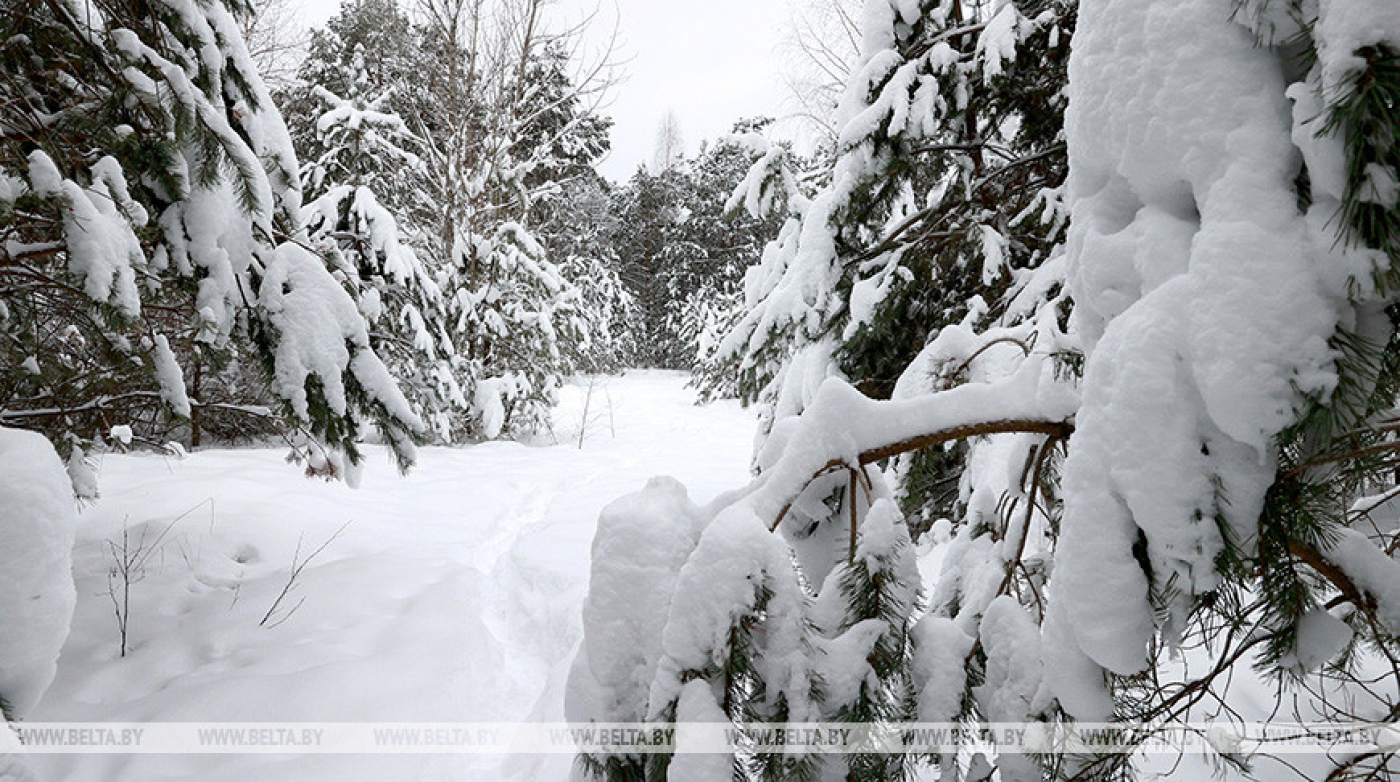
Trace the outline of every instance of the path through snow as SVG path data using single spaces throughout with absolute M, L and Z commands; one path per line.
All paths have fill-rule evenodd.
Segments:
M 696 408 L 680 373 L 636 372 L 604 379 L 594 388 L 584 446 L 577 448 L 585 388 L 568 386 L 554 420 L 558 445 L 492 443 L 461 449 L 424 449 L 415 472 L 401 479 L 377 450 L 358 490 L 305 478 L 275 450 L 205 450 L 178 461 L 151 456 L 107 456 L 102 465 L 103 498 L 83 514 L 75 556 L 79 601 L 73 631 L 60 659 L 58 677 L 32 721 L 560 721 L 564 678 L 580 632 L 579 607 L 586 588 L 589 546 L 599 509 L 660 473 L 685 482 L 699 503 L 745 482 L 754 418 L 731 401 Z M 35 759 L 44 778 L 72 780 L 430 780 L 563 779 L 567 774 L 568 756 L 120 755 L 52 755 Z M 130 591 L 130 654 L 121 659 L 108 574 L 125 524 L 129 550 L 141 549 L 142 566 Z M 265 627 L 258 624 L 285 586 L 300 541 L 302 559 L 348 524 L 312 562 Z

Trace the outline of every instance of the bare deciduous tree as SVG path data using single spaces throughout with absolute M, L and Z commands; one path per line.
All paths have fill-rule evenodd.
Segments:
M 652 163 L 652 173 L 658 175 L 674 169 L 685 156 L 684 140 L 678 117 L 673 110 L 668 110 L 662 118 L 658 127 Z
M 240 26 L 250 54 L 265 82 L 273 92 L 283 90 L 293 82 L 309 40 L 309 32 L 300 20 L 295 0 L 251 0 L 249 13 L 240 19 Z
M 523 167 L 527 170 L 541 161 L 519 158 L 519 142 L 524 134 L 537 126 L 538 120 L 564 103 L 576 103 L 575 122 L 597 111 L 619 79 L 615 55 L 616 30 L 600 52 L 590 57 L 584 54 L 583 33 L 598 17 L 596 10 L 577 21 L 561 24 L 546 12 L 558 0 L 419 0 L 416 12 L 444 66 L 440 72 L 428 75 L 433 101 L 433 117 L 420 118 L 420 134 L 428 144 L 428 160 L 438 177 L 442 242 L 450 249 L 462 229 L 470 230 L 480 219 L 489 222 L 521 213 L 537 193 L 523 191 L 508 203 L 493 201 L 488 185 Z M 568 91 L 543 102 L 533 93 L 526 72 L 548 49 L 558 53 L 573 68 Z M 573 123 L 547 129 L 549 138 L 535 140 L 531 148 L 546 152 L 556 140 L 576 130 Z
M 795 117 L 801 121 L 806 131 L 814 135 L 819 145 L 830 146 L 835 142 L 838 130 L 834 124 L 835 111 L 848 76 L 860 51 L 861 34 L 856 13 L 860 0 L 795 0 L 790 9 L 788 28 L 781 46 L 787 64 L 782 75 L 795 111 Z

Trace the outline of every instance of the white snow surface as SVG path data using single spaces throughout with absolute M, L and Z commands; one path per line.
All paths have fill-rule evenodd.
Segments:
M 48 695 L 27 718 L 36 721 L 563 721 L 563 687 L 579 641 L 592 542 L 601 509 L 662 473 L 683 481 L 698 504 L 745 482 L 755 420 L 732 401 L 696 407 L 680 373 L 635 372 L 607 379 L 617 435 L 595 418 L 577 447 L 585 387 L 575 382 L 564 387 L 553 421 L 559 444 L 493 442 L 460 449 L 424 448 L 413 472 L 400 479 L 384 448 L 370 448 L 360 489 L 301 477 L 300 471 L 283 463 L 284 450 L 203 450 L 179 460 L 149 455 L 107 455 L 100 463 L 104 496 L 81 515 L 74 554 L 78 599 L 75 621 Z M 563 780 L 574 761 L 570 755 L 514 756 L 181 755 L 44 755 L 33 760 L 41 779 L 88 781 L 167 780 Z M 120 537 L 123 524 L 154 551 L 131 590 L 131 651 L 121 659 L 107 583 L 107 541 Z M 258 624 L 285 584 L 299 539 L 303 558 L 348 523 L 343 533 L 306 567 L 288 599 L 264 628 Z

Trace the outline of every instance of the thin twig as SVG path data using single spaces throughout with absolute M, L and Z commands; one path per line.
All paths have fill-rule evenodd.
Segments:
M 324 542 L 303 560 L 300 556 L 304 535 L 299 535 L 293 558 L 292 567 L 285 585 L 266 613 L 259 622 L 259 626 L 268 626 L 267 624 L 282 603 L 288 596 L 296 584 L 303 570 L 334 541 L 339 538 L 352 522 L 348 520 Z M 301 607 L 305 600 L 304 596 L 300 601 L 285 612 L 271 627 L 275 627 L 284 622 Z

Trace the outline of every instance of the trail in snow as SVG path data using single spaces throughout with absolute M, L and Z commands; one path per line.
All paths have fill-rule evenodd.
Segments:
M 591 538 L 598 513 L 609 501 L 641 487 L 651 475 L 671 475 L 686 483 L 699 503 L 746 482 L 754 418 L 731 401 L 697 408 L 679 373 L 635 372 L 595 384 L 582 450 L 576 446 L 586 392 L 580 383 L 566 388 L 555 418 L 555 444 L 492 443 L 460 449 L 424 448 L 417 469 L 399 478 L 383 453 L 373 453 L 360 490 L 303 478 L 278 450 L 210 450 L 177 461 L 146 455 L 107 457 L 102 464 L 103 499 L 83 514 L 74 561 L 80 602 L 55 682 L 32 721 L 561 721 L 563 681 L 580 632 L 579 608 L 586 588 Z M 392 780 L 559 779 L 567 775 L 569 756 L 53 755 L 35 759 L 42 776 L 68 780 Z M 123 530 L 145 561 L 130 592 L 130 652 L 121 659 L 109 574 Z M 265 627 L 258 624 L 286 583 L 300 541 L 302 559 L 349 524 L 306 568 Z

